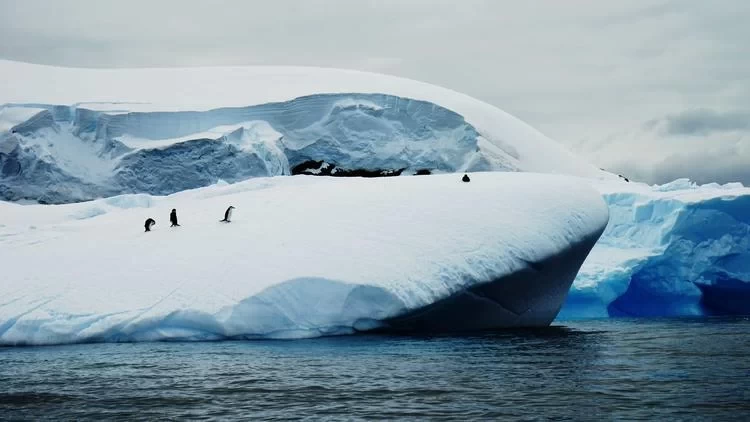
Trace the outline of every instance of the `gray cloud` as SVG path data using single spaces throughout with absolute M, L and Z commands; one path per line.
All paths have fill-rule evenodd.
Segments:
M 740 182 L 750 187 L 750 169 L 748 165 L 750 158 L 747 152 L 743 153 L 735 149 L 730 149 L 723 151 L 713 151 L 698 153 L 675 154 L 667 158 L 655 166 L 651 177 L 654 183 L 665 183 L 690 174 L 690 179 L 700 184 L 715 182 L 719 183 Z
M 701 184 L 713 182 L 721 183 L 738 182 L 750 186 L 750 129 L 732 130 L 726 129 L 737 125 L 724 123 L 712 125 L 722 128 L 701 135 L 691 130 L 681 130 L 666 134 L 662 118 L 656 126 L 643 130 L 620 133 L 603 142 L 600 148 L 589 148 L 595 156 L 595 161 L 603 163 L 608 170 L 626 175 L 629 179 L 659 184 L 686 177 Z
M 639 0 L 606 3 L 599 0 L 452 0 L 280 0 L 274 1 L 130 0 L 126 2 L 29 0 L 0 0 L 0 58 L 69 66 L 114 67 L 275 64 L 341 67 L 394 74 L 441 85 L 487 101 L 525 120 L 603 168 L 629 164 L 642 169 L 643 180 L 654 181 L 674 175 L 702 178 L 705 172 L 669 156 L 700 153 L 708 148 L 733 148 L 750 129 L 740 121 L 750 102 L 750 31 L 750 1 L 724 0 L 718 3 L 699 0 Z M 644 127 L 643 121 L 653 121 L 652 128 Z M 718 136 L 732 132 L 735 138 Z
M 693 181 L 702 184 L 715 182 L 720 183 L 740 182 L 750 187 L 750 169 L 748 165 L 750 161 L 750 153 L 733 148 L 729 148 L 719 151 L 689 151 L 682 153 L 675 153 L 656 162 L 643 163 L 633 159 L 623 160 L 610 166 L 608 170 L 624 175 L 633 180 L 659 184 L 667 183 L 676 179 L 688 177 Z
M 668 135 L 707 135 L 716 132 L 739 131 L 750 130 L 750 111 L 732 111 L 720 112 L 709 109 L 694 109 L 671 115 L 659 120 L 652 120 L 646 123 L 645 128 L 650 129 L 658 128 L 662 133 Z

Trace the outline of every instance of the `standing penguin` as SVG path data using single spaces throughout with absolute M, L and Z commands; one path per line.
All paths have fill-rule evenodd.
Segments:
M 178 223 L 176 209 L 172 209 L 170 216 L 171 227 L 180 226 Z
M 156 223 L 156 221 L 154 219 L 150 218 L 148 218 L 145 222 L 144 228 L 145 226 L 145 232 L 147 232 L 151 231 L 151 227 L 155 225 Z
M 236 207 L 230 206 L 229 206 L 225 212 L 224 219 L 220 221 L 223 222 L 227 222 L 227 223 L 231 222 L 231 220 L 233 209 Z
M 470 179 L 468 175 L 466 174 L 464 174 L 463 178 L 462 176 L 462 181 L 465 182 L 470 182 Z

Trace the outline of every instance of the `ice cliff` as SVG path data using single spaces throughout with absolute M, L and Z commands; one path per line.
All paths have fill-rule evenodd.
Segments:
M 310 164 L 333 167 L 341 174 L 364 173 L 404 174 L 486 170 L 529 171 L 600 177 L 609 176 L 580 159 L 523 122 L 486 103 L 446 89 L 411 80 L 369 73 L 330 69 L 286 67 L 265 67 L 97 70 L 48 67 L 0 60 L 0 78 L 10 82 L 0 86 L 0 198 L 11 200 L 27 199 L 48 203 L 66 203 L 125 193 L 167 194 L 212 184 L 220 180 L 233 182 L 259 176 L 287 175 Z
M 676 316 L 750 314 L 750 189 L 738 184 L 710 184 L 699 186 L 683 178 L 667 185 L 649 186 L 643 184 L 601 182 L 595 183 L 610 207 L 609 225 L 579 273 L 559 318 L 618 316 Z

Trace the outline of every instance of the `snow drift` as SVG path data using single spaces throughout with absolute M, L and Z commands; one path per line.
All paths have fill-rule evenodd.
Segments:
M 750 189 L 737 184 L 699 186 L 682 179 L 663 186 L 599 182 L 595 184 L 602 193 L 610 208 L 610 221 L 606 230 L 584 264 L 573 286 L 560 318 L 619 316 L 672 316 L 750 314 Z
M 608 211 L 598 192 L 575 179 L 516 173 L 480 173 L 469 184 L 454 175 L 368 179 L 301 176 L 254 179 L 231 185 L 218 185 L 164 197 L 129 195 L 70 205 L 23 205 L 0 203 L 4 221 L 0 233 L 3 278 L 0 287 L 0 344 L 52 344 L 86 341 L 128 341 L 173 339 L 292 338 L 345 333 L 368 329 L 438 330 L 547 325 L 554 319 L 585 256 L 607 224 Z M 226 206 L 236 206 L 232 224 L 219 223 Z M 169 228 L 167 216 L 175 207 L 182 227 Z M 158 220 L 153 232 L 143 233 L 143 222 L 148 216 Z
M 421 170 L 436 172 L 503 170 L 570 174 L 588 177 L 608 177 L 524 123 L 494 107 L 467 96 L 424 83 L 384 75 L 332 69 L 284 67 L 261 67 L 97 70 L 48 67 L 0 60 L 0 77 L 9 82 L 0 86 L 0 197 L 8 200 L 29 199 L 49 203 L 67 203 L 124 193 L 168 194 L 225 180 L 232 182 L 259 176 L 288 175 L 295 166 L 312 161 L 324 161 L 342 171 L 382 171 L 409 175 Z

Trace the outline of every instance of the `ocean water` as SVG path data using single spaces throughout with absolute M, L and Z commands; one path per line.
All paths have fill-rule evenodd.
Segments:
M 54 420 L 257 419 L 409 419 L 496 420 L 500 419 L 651 420 L 750 420 L 750 319 L 744 318 L 632 320 L 622 319 L 557 322 L 549 329 L 490 333 L 466 336 L 393 336 L 367 335 L 291 341 L 249 341 L 197 343 L 86 344 L 69 346 L 22 348 L 0 348 L 0 419 Z

